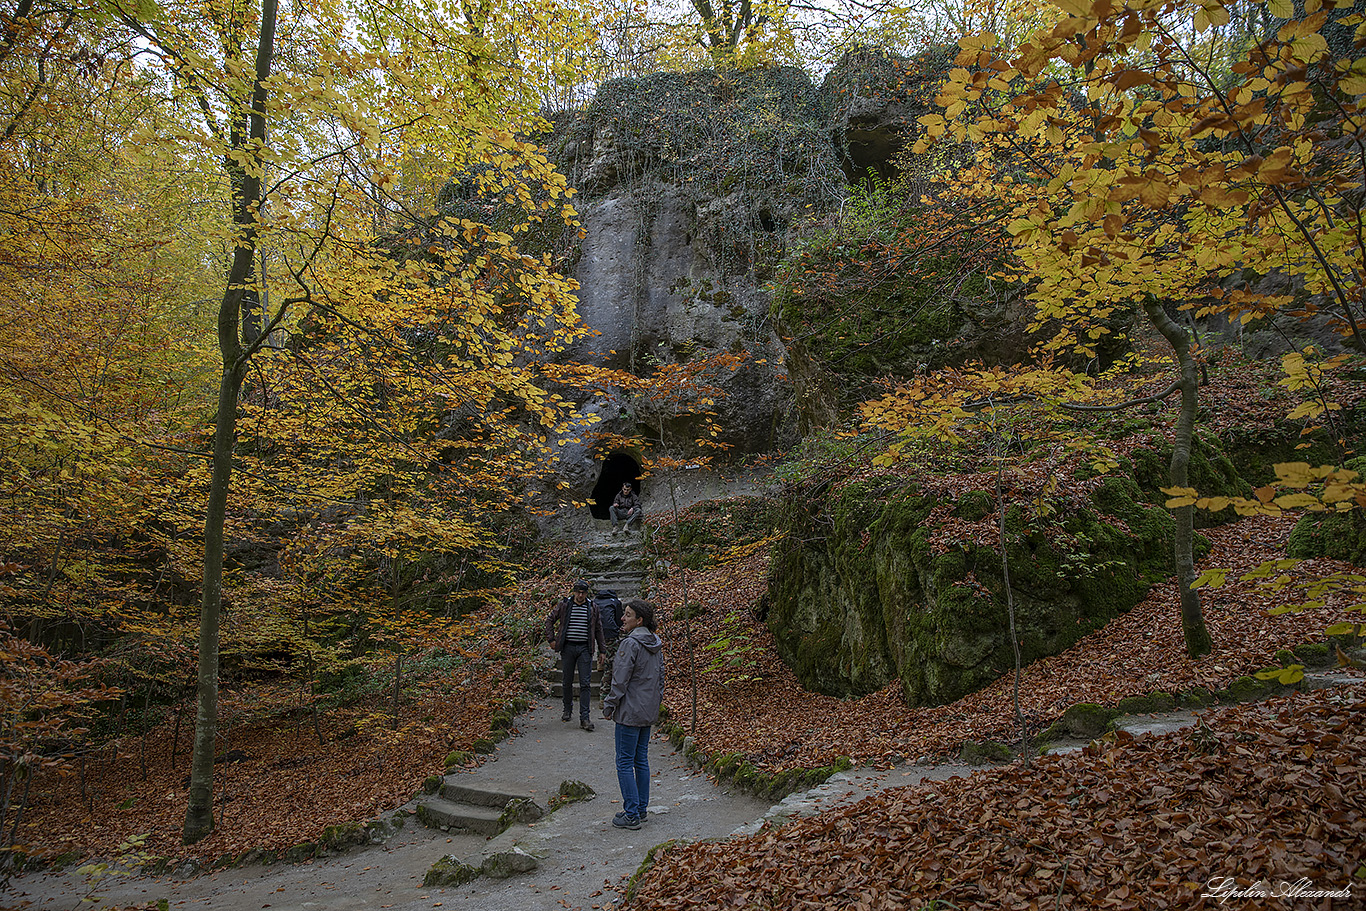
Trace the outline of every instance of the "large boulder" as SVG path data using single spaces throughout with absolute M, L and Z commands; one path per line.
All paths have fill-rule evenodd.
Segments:
M 993 494 L 980 490 L 959 498 L 952 509 L 937 509 L 941 497 L 882 479 L 852 483 L 817 495 L 804 490 L 791 510 L 793 525 L 775 552 L 770 578 L 768 623 L 781 654 L 808 688 L 832 695 L 862 695 L 899 678 L 910 705 L 946 704 L 990 682 L 1013 667 L 1001 553 L 992 533 Z M 1087 504 L 1039 518 L 1014 505 L 1007 511 L 1007 549 L 1018 635 L 1024 662 L 1059 652 L 1136 604 L 1150 584 L 1169 572 L 1173 521 L 1165 510 L 1142 503 L 1136 484 L 1114 477 L 1094 485 Z

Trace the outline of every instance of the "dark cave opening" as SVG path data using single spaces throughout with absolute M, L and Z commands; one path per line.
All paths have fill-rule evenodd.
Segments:
M 624 483 L 630 482 L 636 494 L 640 496 L 643 492 L 639 479 L 641 472 L 639 462 L 631 456 L 620 452 L 616 452 L 609 455 L 604 461 L 597 481 L 591 494 L 590 511 L 595 519 L 610 519 L 609 509 L 613 499 Z

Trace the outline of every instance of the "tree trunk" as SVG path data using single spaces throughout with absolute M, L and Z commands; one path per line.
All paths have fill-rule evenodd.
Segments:
M 993 435 L 997 453 L 996 491 L 998 518 L 998 537 L 1001 554 L 1002 575 L 1006 600 L 1009 632 L 1014 654 L 1013 711 L 1020 740 L 1020 755 L 1027 768 L 1031 763 L 1028 734 L 1021 707 L 1019 694 L 1022 669 L 1022 659 L 1010 573 L 1006 529 L 1006 509 L 1003 478 L 1005 447 L 993 407 Z
M 238 236 L 218 316 L 217 333 L 223 366 L 220 384 L 213 450 L 213 467 L 205 524 L 203 586 L 198 647 L 198 702 L 189 793 L 183 835 L 184 844 L 193 844 L 213 831 L 213 765 L 217 717 L 219 642 L 224 524 L 235 440 L 237 402 L 246 367 L 246 354 L 238 338 L 243 291 L 253 281 L 258 215 L 263 196 L 259 169 L 244 168 L 234 154 L 252 154 L 265 143 L 266 81 L 270 75 L 278 0 L 262 0 L 261 32 L 256 57 L 254 86 L 246 132 L 234 127 L 230 154 L 224 158 L 225 168 L 234 179 L 234 220 Z
M 1197 411 L 1198 377 L 1196 365 L 1190 353 L 1190 340 L 1185 330 L 1168 317 L 1160 303 L 1150 298 L 1144 304 L 1144 310 L 1150 321 L 1171 345 L 1180 371 L 1181 406 L 1175 432 L 1174 445 L 1170 468 L 1171 486 L 1184 488 L 1189 486 L 1188 469 Z M 1187 505 L 1172 510 L 1175 521 L 1174 559 L 1181 606 L 1181 618 L 1186 649 L 1190 657 L 1197 658 L 1212 652 L 1213 643 L 1204 621 L 1199 594 L 1191 585 L 1195 578 L 1193 551 L 1193 506 Z
M 678 571 L 680 575 L 683 606 L 685 641 L 687 649 L 691 695 L 691 718 L 690 733 L 695 737 L 697 733 L 698 701 L 698 688 L 695 652 L 691 627 L 691 609 L 687 581 L 687 574 L 681 541 L 680 520 L 676 494 L 676 484 L 672 471 L 669 476 L 669 486 L 674 527 L 674 541 L 678 558 Z

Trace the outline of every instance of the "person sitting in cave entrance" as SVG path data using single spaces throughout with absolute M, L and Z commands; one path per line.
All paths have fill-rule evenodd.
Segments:
M 613 525 L 613 534 L 618 534 L 618 522 L 623 523 L 627 532 L 631 531 L 631 524 L 635 522 L 638 530 L 641 524 L 642 510 L 638 498 L 633 492 L 631 482 L 625 482 L 620 491 L 614 498 L 609 510 Z

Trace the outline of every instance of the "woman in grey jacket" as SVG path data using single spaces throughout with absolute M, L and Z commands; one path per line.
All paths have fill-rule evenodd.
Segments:
M 648 747 L 651 728 L 658 720 L 663 684 L 662 642 L 655 633 L 656 625 L 654 607 L 645 602 L 633 599 L 623 610 L 621 640 L 614 661 L 610 692 L 604 703 L 603 716 L 615 722 L 615 760 L 623 802 L 623 810 L 615 815 L 613 826 L 638 830 L 644 820 L 649 797 Z

